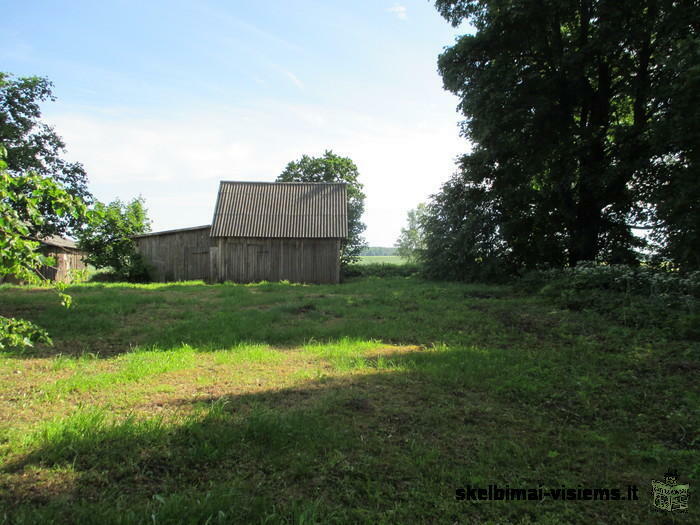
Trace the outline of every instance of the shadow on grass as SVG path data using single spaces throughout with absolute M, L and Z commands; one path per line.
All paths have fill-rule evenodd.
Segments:
M 581 381 L 582 374 L 556 381 L 556 369 L 538 379 L 543 383 L 531 385 L 531 376 L 517 380 L 518 360 L 504 360 L 487 351 L 439 350 L 386 354 L 383 369 L 377 360 L 363 361 L 354 374 L 309 379 L 296 388 L 239 395 L 223 392 L 215 396 L 171 399 L 171 405 L 194 408 L 179 420 L 130 417 L 117 422 L 101 409 L 81 409 L 70 417 L 47 424 L 29 439 L 27 453 L 2 467 L 5 476 L 18 474 L 2 488 L 4 504 L 22 505 L 14 516 L 19 523 L 51 517 L 62 523 L 140 523 L 152 516 L 155 523 L 251 522 L 260 523 L 441 522 L 455 515 L 465 517 L 465 522 L 512 521 L 549 517 L 549 523 L 580 521 L 626 523 L 628 508 L 610 503 L 584 507 L 543 502 L 534 510 L 526 504 L 467 505 L 453 500 L 454 489 L 465 484 L 526 486 L 576 484 L 603 486 L 646 483 L 648 477 L 680 459 L 691 460 L 691 451 L 656 450 L 656 456 L 643 455 L 650 437 L 618 439 L 619 435 L 635 430 L 629 422 L 598 413 L 610 399 L 593 399 L 582 420 L 547 404 L 547 400 L 557 388 L 573 393 L 568 381 Z M 40 468 L 70 478 L 67 484 L 47 483 L 43 494 L 32 477 L 18 475 Z M 655 518 L 639 503 L 632 512 L 652 524 Z M 623 393 L 612 389 L 611 399 Z
M 464 342 L 466 333 L 473 340 L 499 329 L 500 321 L 487 318 L 489 305 L 507 297 L 510 291 L 505 287 L 430 282 L 412 278 L 366 279 L 336 285 L 302 285 L 275 283 L 206 285 L 189 283 L 140 285 L 118 284 L 81 285 L 70 289 L 75 305 L 70 309 L 62 308 L 48 290 L 38 294 L 19 289 L 6 291 L 0 313 L 27 318 L 47 330 L 55 341 L 54 346 L 43 346 L 21 351 L 6 351 L 2 355 L 15 358 L 92 355 L 99 358 L 106 358 L 138 348 L 169 350 L 186 344 L 200 351 L 225 349 L 242 343 L 296 346 L 312 340 L 326 341 L 344 337 L 381 340 L 388 343 L 428 345 L 435 342 Z
M 14 515 L 18 523 L 50 516 L 64 522 L 122 522 L 114 516 L 132 512 L 135 524 L 155 514 L 158 523 L 200 522 L 223 515 L 230 522 L 359 522 L 393 512 L 395 492 L 407 488 L 413 478 L 419 484 L 410 490 L 426 490 L 425 498 L 432 497 L 440 477 L 437 472 L 419 471 L 450 452 L 437 442 L 442 433 L 449 433 L 454 414 L 414 413 L 417 402 L 436 402 L 440 392 L 417 389 L 415 371 L 397 369 L 381 374 L 360 374 L 348 377 L 311 379 L 297 388 L 242 395 L 223 394 L 216 397 L 172 399 L 172 405 L 193 407 L 181 421 L 167 421 L 162 418 L 112 420 L 100 409 L 80 409 L 73 416 L 48 424 L 31 438 L 27 454 L 3 466 L 4 475 L 16 474 L 13 484 L 3 487 L 5 505 L 25 505 Z M 52 483 L 45 493 L 37 493 L 36 479 L 19 475 L 39 468 L 60 473 L 68 469 L 69 484 Z M 451 402 L 447 412 L 458 409 Z M 402 356 L 390 356 L 398 363 Z
M 261 393 L 172 400 L 173 405 L 195 408 L 179 422 L 159 418 L 112 421 L 102 409 L 83 409 L 66 419 L 50 423 L 32 437 L 28 453 L 3 467 L 5 474 L 27 472 L 40 468 L 55 472 L 70 471 L 71 483 L 51 485 L 45 494 L 37 494 L 35 479 L 29 487 L 20 482 L 5 488 L 5 503 L 26 505 L 15 515 L 27 520 L 49 515 L 67 522 L 80 522 L 82 514 L 105 523 L 123 522 L 115 517 L 131 510 L 134 524 L 154 514 L 156 523 L 173 522 L 189 515 L 188 522 L 201 523 L 222 513 L 233 522 L 304 522 L 299 516 L 306 515 L 312 523 L 406 522 L 417 515 L 428 521 L 441 520 L 455 511 L 455 503 L 445 489 L 459 483 L 477 464 L 480 477 L 497 472 L 499 463 L 516 451 L 527 452 L 527 445 L 511 446 L 501 437 L 491 456 L 463 458 L 462 449 L 486 452 L 505 420 L 524 431 L 526 422 L 504 418 L 500 405 L 453 383 L 425 381 L 407 354 L 389 355 L 392 369 L 306 381 L 300 387 Z M 509 468 L 527 467 L 527 461 L 515 461 Z M 203 494 L 215 493 L 214 505 Z M 416 410 L 416 406 L 430 406 L 432 410 Z M 423 359 L 436 360 L 437 354 Z M 220 495 L 228 487 L 228 496 Z

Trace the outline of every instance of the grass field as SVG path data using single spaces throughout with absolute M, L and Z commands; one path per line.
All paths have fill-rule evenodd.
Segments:
M 700 475 L 698 446 L 698 343 L 668 338 L 646 327 L 626 328 L 590 312 L 557 309 L 541 297 L 518 294 L 509 287 L 428 282 L 410 278 L 367 278 L 333 286 L 274 284 L 79 285 L 70 289 L 75 307 L 64 310 L 50 291 L 0 286 L 0 313 L 31 319 L 50 331 L 56 344 L 26 353 L 0 353 L 0 523 L 152 523 L 536 523 L 541 524 L 698 523 L 700 503 L 692 497 L 688 514 L 670 515 L 651 508 L 651 482 L 673 466 L 695 491 Z M 637 484 L 639 501 L 456 501 L 456 488 L 493 485 L 516 487 L 625 489 Z
M 358 263 L 363 265 L 372 264 L 406 264 L 406 259 L 402 257 L 398 256 L 360 256 Z

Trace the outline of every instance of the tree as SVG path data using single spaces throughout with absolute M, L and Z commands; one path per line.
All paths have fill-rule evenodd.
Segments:
M 32 232 L 46 221 L 43 210 L 49 209 L 53 216 L 62 218 L 68 216 L 78 222 L 84 220 L 86 207 L 82 200 L 72 195 L 53 180 L 30 172 L 20 176 L 9 173 L 6 168 L 5 149 L 0 144 L 0 282 L 9 275 L 34 284 L 49 284 L 38 271 L 41 266 L 54 264 L 53 260 L 44 256 L 37 251 L 40 243 L 30 237 Z M 48 333 L 32 323 L 25 320 L 0 316 L 0 348 L 32 346 L 36 342 L 52 343 Z M 70 305 L 70 297 L 62 292 L 65 285 L 54 283 L 65 307 Z
M 106 205 L 100 202 L 94 204 L 88 224 L 78 233 L 79 247 L 87 252 L 86 261 L 97 268 L 112 268 L 121 279 L 141 281 L 147 279 L 147 270 L 141 258 L 137 253 L 133 236 L 149 232 L 150 226 L 144 199 L 140 196 L 125 204 L 118 199 Z
M 700 89 L 700 36 L 696 28 L 695 36 L 676 41 L 673 53 L 666 57 L 663 91 L 664 118 L 658 122 L 652 145 L 655 173 L 645 181 L 647 191 L 646 200 L 654 204 L 649 222 L 654 225 L 651 238 L 659 245 L 658 256 L 663 260 L 673 262 L 679 267 L 689 269 L 700 269 L 700 175 L 698 171 L 700 164 L 700 106 L 696 96 Z
M 328 149 L 322 157 L 315 158 L 304 155 L 297 161 L 291 161 L 277 178 L 277 182 L 338 182 L 347 184 L 348 204 L 348 237 L 341 246 L 341 263 L 344 267 L 357 260 L 360 253 L 366 244 L 362 234 L 366 228 L 361 219 L 364 211 L 364 200 L 363 185 L 358 181 L 359 173 L 357 167 L 350 158 L 338 156 Z
M 404 257 L 412 261 L 418 260 L 425 249 L 425 237 L 423 225 L 425 218 L 427 209 L 425 203 L 419 203 L 415 209 L 409 210 L 407 217 L 407 226 L 401 229 L 400 235 L 395 244 L 397 251 L 397 255 Z
M 687 88 L 698 85 L 697 45 L 700 9 L 693 0 L 620 0 L 612 3 L 599 0 L 436 0 L 437 10 L 455 26 L 467 19 L 477 30 L 461 37 L 439 57 L 438 64 L 445 88 L 457 95 L 464 115 L 463 134 L 473 142 L 472 152 L 461 159 L 458 172 L 431 205 L 433 224 L 450 225 L 449 231 L 472 232 L 450 243 L 451 257 L 472 265 L 494 257 L 502 268 L 517 270 L 545 265 L 574 265 L 583 260 L 635 263 L 642 240 L 631 233 L 634 225 L 677 236 L 676 245 L 698 241 L 699 221 L 685 220 L 678 216 L 685 200 L 669 193 L 669 184 L 687 195 L 698 195 L 697 135 L 671 137 L 679 122 L 697 134 L 698 107 Z M 477 241 L 474 227 L 486 220 L 493 249 Z M 459 206 L 452 198 L 465 200 Z M 697 217 L 697 204 L 692 212 Z
M 61 158 L 61 154 L 65 152 L 65 144 L 52 127 L 40 121 L 41 116 L 40 103 L 55 100 L 52 90 L 52 84 L 48 79 L 40 77 L 25 77 L 15 78 L 11 75 L 0 72 L 0 144 L 7 148 L 6 168 L 10 174 L 17 176 L 31 171 L 41 177 L 52 179 L 72 196 L 89 204 L 92 197 L 87 188 L 87 178 L 85 170 L 80 163 L 68 162 Z M 32 222 L 27 216 L 23 218 L 33 234 L 44 236 L 68 233 L 80 226 L 79 221 L 70 215 L 58 215 L 52 209 L 50 202 L 42 202 L 38 206 L 44 218 L 40 224 Z M 29 195 L 33 189 L 29 186 L 16 189 Z M 27 211 L 20 206 L 16 210 L 20 213 Z
M 464 280 L 494 280 L 512 272 L 508 248 L 499 233 L 499 218 L 490 202 L 487 190 L 473 185 L 459 176 L 455 176 L 442 186 L 441 190 L 428 204 L 422 221 L 425 247 L 421 255 L 424 273 L 430 278 Z

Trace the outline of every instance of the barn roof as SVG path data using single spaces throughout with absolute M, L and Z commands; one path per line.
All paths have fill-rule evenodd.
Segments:
M 135 239 L 139 238 L 155 236 L 173 234 L 184 232 L 207 229 L 211 227 L 211 225 L 201 225 L 203 226 L 189 227 L 159 231 L 154 232 L 150 232 L 132 236 Z
M 75 241 L 56 235 L 50 236 L 37 238 L 37 240 L 46 245 L 64 248 L 77 249 L 77 245 Z
M 346 238 L 348 233 L 347 222 L 347 204 L 346 185 L 342 183 L 276 183 L 221 181 L 211 231 L 211 237 L 273 237 L 296 238 Z

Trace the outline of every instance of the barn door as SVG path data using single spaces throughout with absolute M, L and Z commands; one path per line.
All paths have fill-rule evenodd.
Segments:
M 270 256 L 268 246 L 263 242 L 248 242 L 246 248 L 246 281 L 251 282 L 256 282 L 270 279 L 270 262 L 269 260 Z

